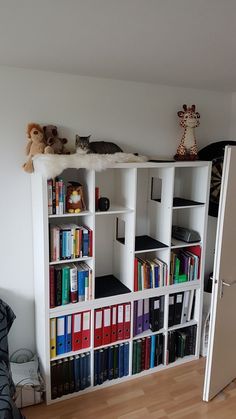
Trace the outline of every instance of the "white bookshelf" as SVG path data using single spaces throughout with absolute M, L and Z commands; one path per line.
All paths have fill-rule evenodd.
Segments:
M 72 180 L 78 181 L 83 185 L 85 193 L 86 211 L 76 214 L 48 215 L 47 180 L 37 173 L 32 175 L 32 189 L 34 253 L 35 311 L 36 345 L 40 361 L 40 368 L 46 384 L 46 402 L 50 404 L 131 379 L 163 370 L 198 358 L 200 346 L 202 302 L 204 279 L 204 267 L 210 174 L 211 163 L 200 162 L 144 163 L 117 164 L 101 172 L 82 169 L 67 169 L 60 175 L 65 181 Z M 56 224 L 76 223 L 88 225 L 93 231 L 93 257 L 76 259 L 76 261 L 86 261 L 92 269 L 92 296 L 91 300 L 49 308 L 49 265 L 59 265 L 66 261 L 49 262 L 49 236 L 48 229 L 49 223 Z M 91 344 L 89 348 L 56 356 L 53 360 L 61 359 L 77 354 L 90 352 L 91 372 L 91 387 L 53 400 L 51 398 L 50 363 L 50 318 L 81 312 L 91 309 Z M 131 334 L 129 339 L 115 342 L 118 344 L 129 341 L 129 376 L 112 380 L 93 387 L 94 359 L 94 351 L 114 344 L 105 345 L 94 349 L 94 313 L 95 309 L 126 302 L 131 302 Z M 169 269 L 172 249 L 187 248 L 191 245 L 201 245 L 201 266 L 199 280 L 181 283 L 134 292 L 134 257 L 158 257 L 167 263 Z M 163 295 L 165 300 L 164 319 L 163 328 L 157 332 L 148 330 L 137 336 L 133 337 L 133 309 L 134 301 Z M 155 334 L 162 334 L 164 338 L 164 363 L 154 368 L 132 375 L 132 341 Z M 195 354 L 167 364 L 167 340 L 169 331 L 183 328 L 196 324 L 197 330 Z M 188 323 L 168 327 L 168 307 L 169 295 L 194 289 L 196 292 L 194 318 Z M 127 293 L 96 298 L 96 278 L 111 274 L 131 291 Z M 200 233 L 201 242 L 188 244 L 172 238 L 171 233 L 173 224 L 194 229 Z M 107 212 L 95 211 L 95 186 L 100 187 L 100 195 L 108 197 L 110 201 L 110 207 Z M 135 237 L 150 236 L 162 244 L 155 247 L 139 248 Z M 179 205 L 172 200 L 177 197 L 186 199 L 186 205 Z M 119 236 L 122 240 L 117 240 L 117 219 L 120 226 Z

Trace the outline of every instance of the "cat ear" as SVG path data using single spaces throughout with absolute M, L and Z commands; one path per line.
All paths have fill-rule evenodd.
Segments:
M 91 135 L 90 135 L 86 137 L 88 138 L 88 141 L 90 139 Z
M 76 134 L 76 144 L 79 142 L 80 138 L 80 136 Z

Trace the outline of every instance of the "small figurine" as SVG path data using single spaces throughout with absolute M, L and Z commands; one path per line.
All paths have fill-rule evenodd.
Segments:
M 174 157 L 175 160 L 198 160 L 198 152 L 194 130 L 200 123 L 199 118 L 200 120 L 200 114 L 197 112 L 195 112 L 195 104 L 188 108 L 185 103 L 183 106 L 183 111 L 180 111 L 177 113 L 180 119 L 180 126 L 184 128 L 184 132 L 182 136 L 181 140 L 176 153 Z
M 80 183 L 70 181 L 68 187 L 67 186 L 66 205 L 66 211 L 69 213 L 79 213 L 84 210 L 86 209 L 84 201 L 83 192 L 83 187 Z

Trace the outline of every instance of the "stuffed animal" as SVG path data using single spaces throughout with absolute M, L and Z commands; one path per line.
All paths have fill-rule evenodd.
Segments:
M 194 160 L 198 159 L 198 152 L 195 135 L 194 129 L 200 124 L 200 113 L 196 112 L 195 105 L 188 107 L 185 103 L 183 106 L 183 111 L 178 111 L 177 113 L 180 120 L 180 126 L 184 128 L 184 131 L 179 145 L 176 153 L 174 157 L 175 160 Z
M 54 152 L 54 154 L 68 154 L 70 153 L 66 150 L 65 145 L 69 141 L 65 138 L 59 138 L 58 133 L 57 127 L 53 125 L 49 125 L 43 127 L 44 134 L 47 145 L 48 145 L 53 148 Z
M 42 127 L 38 124 L 34 123 L 30 123 L 27 127 L 27 136 L 28 142 L 26 148 L 26 153 L 29 157 L 27 162 L 22 166 L 25 171 L 29 173 L 31 173 L 34 171 L 32 157 L 36 155 L 37 154 L 44 154 L 42 153 L 52 154 L 54 153 L 53 148 L 47 145 L 45 141 L 44 135 Z
M 83 186 L 79 183 L 70 181 L 67 188 L 66 201 L 66 208 L 67 212 L 72 213 L 78 213 L 86 209 L 84 200 L 83 191 Z

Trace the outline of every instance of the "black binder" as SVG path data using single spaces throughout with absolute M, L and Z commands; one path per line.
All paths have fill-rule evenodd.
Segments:
M 69 393 L 71 393 L 75 392 L 75 386 L 74 369 L 74 357 L 71 356 L 69 359 L 69 367 L 68 365 L 69 373 Z
M 158 331 L 159 330 L 163 327 L 164 317 L 164 298 L 163 296 L 161 297 L 156 297 L 150 298 L 149 308 L 150 322 L 150 329 L 154 332 Z
M 56 399 L 58 397 L 57 382 L 57 362 L 55 361 L 51 363 L 51 397 L 52 399 Z
M 63 367 L 62 367 L 64 383 L 63 384 L 63 395 L 65 395 L 69 394 L 70 390 L 69 375 L 69 362 L 68 358 L 64 358 L 63 361 Z
M 184 292 L 180 292 L 182 293 L 177 293 L 175 294 L 174 307 L 174 325 L 177 325 L 181 323 L 181 319 L 182 311 L 183 304 Z
M 174 295 L 169 295 L 169 312 L 168 323 L 168 327 L 170 327 L 174 325 L 174 319 L 175 309 L 174 311 L 175 307 L 175 295 L 173 294 Z

